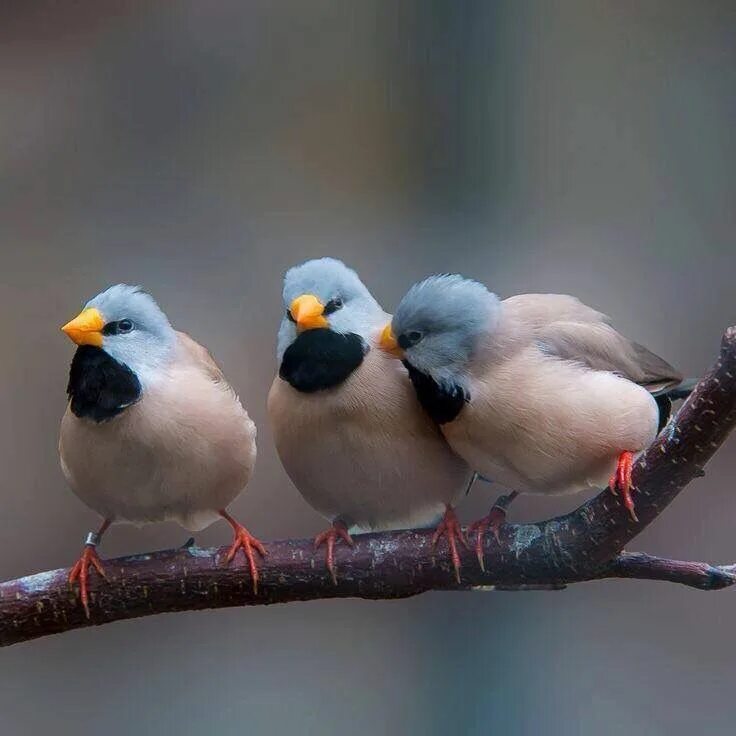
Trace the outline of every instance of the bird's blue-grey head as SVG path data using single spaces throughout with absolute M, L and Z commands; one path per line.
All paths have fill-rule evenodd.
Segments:
M 444 274 L 432 276 L 414 285 L 402 299 L 394 314 L 391 324 L 386 326 L 381 337 L 381 346 L 388 352 L 405 360 L 416 369 L 442 383 L 461 380 L 482 341 L 494 328 L 498 319 L 500 304 L 497 296 L 480 283 L 460 276 Z
M 277 361 L 281 362 L 284 352 L 300 333 L 310 329 L 327 328 L 337 333 L 358 335 L 367 343 L 372 335 L 385 322 L 386 314 L 354 271 L 337 259 L 327 257 L 307 261 L 288 270 L 284 278 L 283 295 L 284 313 L 278 334 L 277 347 Z
M 90 345 L 100 348 L 117 361 L 127 366 L 133 371 L 144 388 L 156 378 L 158 372 L 170 360 L 176 341 L 176 335 L 166 316 L 151 296 L 136 286 L 117 284 L 100 293 L 88 302 L 77 317 L 61 328 L 77 345 Z

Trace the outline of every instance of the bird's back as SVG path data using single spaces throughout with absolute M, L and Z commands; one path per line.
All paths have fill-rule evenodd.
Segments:
M 654 386 L 679 383 L 681 376 L 663 360 L 615 332 L 605 316 L 572 297 L 561 295 L 523 295 L 504 300 L 500 320 L 486 347 L 471 366 L 470 401 L 455 421 L 441 427 L 451 445 L 479 472 L 516 490 L 540 493 L 565 493 L 605 484 L 620 452 L 641 450 L 653 440 L 657 430 L 658 408 L 650 392 Z
M 527 340 L 535 342 L 547 354 L 582 364 L 593 370 L 610 371 L 647 388 L 651 393 L 658 393 L 682 383 L 683 375 L 667 362 L 643 346 L 623 336 L 612 325 L 608 316 L 586 305 L 574 296 L 554 294 L 524 294 L 511 297 L 502 302 L 503 321 L 509 334 L 525 335 Z

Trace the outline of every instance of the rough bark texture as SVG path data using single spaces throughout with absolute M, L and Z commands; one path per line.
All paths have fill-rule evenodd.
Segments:
M 481 571 L 472 552 L 462 551 L 463 584 L 456 584 L 443 541 L 435 553 L 430 546 L 430 531 L 407 531 L 357 536 L 353 550 L 341 545 L 337 548 L 338 584 L 334 586 L 324 566 L 323 552 L 313 553 L 311 540 L 289 540 L 267 544 L 268 556 L 260 565 L 262 576 L 258 595 L 253 594 L 246 566 L 240 558 L 229 567 L 222 566 L 224 551 L 190 547 L 106 561 L 107 582 L 91 573 L 91 617 L 88 621 L 74 591 L 68 589 L 66 569 L 45 572 L 0 584 L 0 644 L 5 645 L 76 628 L 164 612 L 342 597 L 385 599 L 407 597 L 431 590 L 517 590 L 560 589 L 571 583 L 604 578 L 634 578 L 675 582 L 705 590 L 721 589 L 736 583 L 736 567 L 661 559 L 642 554 L 620 553 L 624 546 L 654 520 L 692 479 L 703 475 L 703 467 L 721 445 L 736 421 L 736 328 L 729 328 L 723 338 L 720 357 L 673 419 L 634 467 L 638 521 L 634 523 L 618 498 L 606 490 L 565 516 L 533 524 L 507 524 L 501 530 L 500 544 L 489 534 L 486 540 L 486 573 Z

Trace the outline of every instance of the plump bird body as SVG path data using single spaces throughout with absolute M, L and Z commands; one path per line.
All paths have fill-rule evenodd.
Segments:
M 377 340 L 381 326 L 390 319 L 352 270 L 334 259 L 319 259 L 299 265 L 287 273 L 284 284 L 285 314 L 279 332 L 278 349 L 279 371 L 269 392 L 268 409 L 275 442 L 283 467 L 309 504 L 333 523 L 362 530 L 381 530 L 431 524 L 466 491 L 472 472 L 448 446 L 434 422 L 426 415 L 416 398 L 406 372 L 378 348 Z
M 442 425 L 442 430 L 452 448 L 481 474 L 511 489 L 529 493 L 554 494 L 572 493 L 588 487 L 604 487 L 615 469 L 618 456 L 624 451 L 645 448 L 656 437 L 659 409 L 651 394 L 644 388 L 611 372 L 592 371 L 577 363 L 548 357 L 534 344 L 519 347 L 503 361 L 470 364 L 467 387 L 471 398 L 455 420 Z
M 453 505 L 462 497 L 470 478 L 470 471 L 462 460 L 450 450 L 438 429 L 420 407 L 405 373 L 400 365 L 374 347 L 368 351 L 359 367 L 338 387 L 313 393 L 299 392 L 281 377 L 276 377 L 269 393 L 268 408 L 277 450 L 288 475 L 310 505 L 327 519 L 366 530 L 404 528 L 430 524 L 443 513 L 447 504 Z
M 117 522 L 145 523 L 173 520 L 192 531 L 201 530 L 219 518 L 218 512 L 228 506 L 247 484 L 254 466 L 256 455 L 256 427 L 207 351 L 183 333 L 177 332 L 169 357 L 149 380 L 139 399 L 115 416 L 101 422 L 75 415 L 70 403 L 62 420 L 59 449 L 63 471 L 73 491 L 87 505 L 106 519 Z
M 402 301 L 393 320 L 393 334 L 384 330 L 384 348 L 401 352 L 423 405 L 437 420 L 450 446 L 476 471 L 514 491 L 542 494 L 563 494 L 606 485 L 617 467 L 621 453 L 638 453 L 647 447 L 657 434 L 661 414 L 655 395 L 665 396 L 683 377 L 662 359 L 616 332 L 606 316 L 567 295 L 525 294 L 500 301 L 480 284 L 453 276 L 431 277 L 413 288 Z
M 231 525 L 235 538 L 224 560 L 229 564 L 241 549 L 248 563 L 253 591 L 257 593 L 259 576 L 255 553 L 265 555 L 265 547 L 227 511 L 227 506 L 246 487 L 256 458 L 256 428 L 209 352 L 186 334 L 175 330 L 152 297 L 137 287 L 117 283 L 89 301 L 79 315 L 61 328 L 78 347 L 71 362 L 67 387 L 69 402 L 61 423 L 59 449 L 62 471 L 75 494 L 103 518 L 99 531 L 88 535 L 82 554 L 69 573 L 69 584 L 79 583 L 80 602 L 88 619 L 91 615 L 88 581 L 91 568 L 105 575 L 96 548 L 108 527 L 115 522 L 147 523 L 173 520 L 190 530 L 199 531 L 221 517 Z

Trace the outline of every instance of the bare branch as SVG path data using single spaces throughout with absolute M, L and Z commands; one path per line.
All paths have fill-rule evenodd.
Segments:
M 311 540 L 288 540 L 268 544 L 258 596 L 253 595 L 247 569 L 239 562 L 223 567 L 224 550 L 201 549 L 196 546 L 106 561 L 107 582 L 93 575 L 91 586 L 91 620 L 87 620 L 75 593 L 66 585 L 67 570 L 50 571 L 0 584 L 0 645 L 6 645 L 85 626 L 166 612 L 340 597 L 383 599 L 407 597 L 431 590 L 497 589 L 501 590 L 560 589 L 571 583 L 606 578 L 633 578 L 674 582 L 705 590 L 721 589 L 736 583 L 736 565 L 715 567 L 704 563 L 669 560 L 642 554 L 620 553 L 624 546 L 656 518 L 691 480 L 703 475 L 703 468 L 736 424 L 736 328 L 731 327 L 723 337 L 720 356 L 675 417 L 634 467 L 638 522 L 633 522 L 619 499 L 606 490 L 567 515 L 534 524 L 507 524 L 502 528 L 500 544 L 489 534 L 485 544 L 487 572 L 480 571 L 474 553 L 462 551 L 463 579 L 458 586 L 442 542 L 436 553 L 431 550 L 429 531 L 406 531 L 355 536 L 355 548 L 337 547 L 338 585 L 333 584 L 324 566 L 323 553 L 314 554 Z
M 600 574 L 598 578 L 631 578 L 672 582 L 704 590 L 720 590 L 736 583 L 736 565 L 713 566 L 706 563 L 696 562 L 686 562 L 655 557 L 644 553 L 623 553 L 607 564 Z

